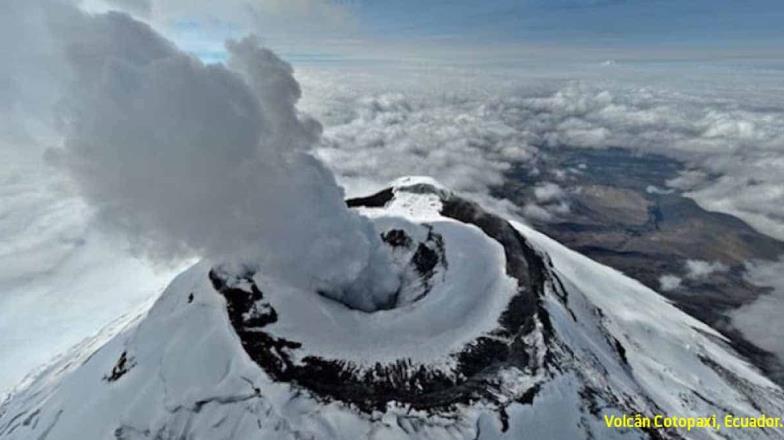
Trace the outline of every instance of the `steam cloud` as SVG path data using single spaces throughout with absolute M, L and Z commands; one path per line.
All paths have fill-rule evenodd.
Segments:
M 396 288 L 395 279 L 386 266 L 387 257 L 372 223 L 345 208 L 343 192 L 324 165 L 308 153 L 321 135 L 321 125 L 295 109 L 301 93 L 290 66 L 251 38 L 226 43 L 230 58 L 227 65 L 208 65 L 180 51 L 145 25 L 117 12 L 92 16 L 67 8 L 53 22 L 53 32 L 64 44 L 64 53 L 73 72 L 73 81 L 63 102 L 64 147 L 51 152 L 52 159 L 69 173 L 83 197 L 92 204 L 105 224 L 134 238 L 140 247 L 158 258 L 198 254 L 239 264 L 256 264 L 332 295 L 357 308 L 372 310 Z

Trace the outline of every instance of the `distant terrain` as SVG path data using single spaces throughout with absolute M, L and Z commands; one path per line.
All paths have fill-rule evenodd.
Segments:
M 784 383 L 781 363 L 775 356 L 757 347 L 732 326 L 728 313 L 766 293 L 768 289 L 751 284 L 744 278 L 745 263 L 757 260 L 774 260 L 784 253 L 784 243 L 758 232 L 734 216 L 705 210 L 681 192 L 667 186 L 667 181 L 676 178 L 685 167 L 680 162 L 660 155 L 640 154 L 621 148 L 597 149 L 560 148 L 546 149 L 535 172 L 523 167 L 510 171 L 503 186 L 495 189 L 497 195 L 522 206 L 532 203 L 565 203 L 569 207 L 559 215 L 557 209 L 548 210 L 554 217 L 533 222 L 535 227 L 573 249 L 639 280 L 672 300 L 678 307 L 719 330 L 732 339 L 738 350 L 752 360 L 780 384 Z M 551 200 L 534 191 L 544 181 L 556 182 L 560 193 Z M 689 271 L 689 262 L 706 268 Z M 662 285 L 662 278 L 670 280 L 670 285 Z

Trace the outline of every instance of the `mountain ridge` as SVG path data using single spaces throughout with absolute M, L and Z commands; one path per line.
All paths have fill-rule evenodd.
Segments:
M 603 416 L 624 414 L 705 416 L 711 413 L 778 414 L 784 407 L 784 393 L 734 351 L 726 339 L 638 282 L 566 248 L 521 223 L 504 219 L 453 193 L 428 178 L 404 178 L 375 195 L 347 203 L 370 219 L 387 243 L 408 289 L 392 307 L 370 313 L 352 309 L 324 295 L 289 286 L 262 270 L 240 270 L 209 261 L 200 262 L 176 278 L 152 308 L 104 343 L 89 344 L 58 361 L 0 406 L 0 439 L 47 438 L 183 439 L 188 438 L 470 439 L 535 438 L 726 438 L 722 431 L 620 430 L 604 427 Z M 777 431 L 733 431 L 733 438 L 777 438 Z M 420 244 L 436 255 L 426 266 L 418 266 Z

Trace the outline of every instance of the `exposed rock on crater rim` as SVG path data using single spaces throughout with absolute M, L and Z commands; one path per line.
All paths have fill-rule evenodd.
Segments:
M 277 309 L 259 287 L 252 273 L 233 275 L 214 268 L 210 273 L 211 284 L 226 300 L 230 321 L 248 355 L 272 378 L 305 388 L 322 398 L 346 402 L 365 411 L 382 410 L 391 403 L 407 405 L 417 409 L 446 410 L 458 404 L 481 400 L 495 404 L 506 401 L 532 398 L 534 380 L 529 387 L 510 393 L 502 373 L 512 367 L 533 378 L 541 371 L 545 357 L 540 339 L 547 336 L 547 314 L 540 305 L 545 280 L 549 277 L 543 259 L 507 221 L 485 211 L 477 205 L 426 183 L 419 183 L 413 186 L 386 190 L 362 199 L 351 199 L 346 203 L 353 208 L 381 209 L 396 201 L 396 193 L 430 193 L 436 196 L 433 213 L 444 218 L 440 222 L 422 223 L 427 233 L 422 241 L 387 219 L 379 220 L 383 240 L 395 252 L 408 250 L 406 270 L 415 278 L 407 284 L 417 284 L 418 295 L 389 308 L 405 308 L 399 313 L 413 313 L 435 286 L 442 297 L 433 300 L 447 302 L 460 300 L 449 296 L 471 295 L 482 298 L 494 294 L 492 290 L 460 291 L 466 287 L 458 284 L 450 285 L 448 257 L 450 246 L 458 247 L 466 244 L 449 241 L 451 232 L 444 226 L 473 229 L 502 249 L 505 275 L 513 282 L 505 286 L 510 292 L 495 292 L 505 303 L 494 317 L 484 318 L 494 321 L 491 327 L 477 330 L 457 346 L 431 347 L 431 350 L 444 350 L 428 362 L 411 358 L 404 348 L 396 349 L 397 356 L 381 361 L 363 362 L 341 356 L 340 352 L 313 354 L 305 342 L 275 330 L 275 324 L 285 319 L 296 319 Z M 343 310 L 355 319 L 373 322 L 382 311 L 371 313 Z M 467 323 L 456 320 L 451 324 L 458 329 Z M 325 330 L 316 326 L 311 331 L 320 332 Z M 476 261 L 474 265 L 481 268 L 484 262 Z M 400 327 L 394 331 L 405 332 L 409 329 Z M 458 264 L 454 270 L 467 270 Z M 334 316 L 346 319 L 340 311 Z M 303 322 L 288 325 L 308 325 Z

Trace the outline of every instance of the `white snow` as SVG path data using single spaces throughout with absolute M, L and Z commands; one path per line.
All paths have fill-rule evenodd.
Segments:
M 546 348 L 562 358 L 561 370 L 552 370 L 531 404 L 511 403 L 506 409 L 510 428 L 505 431 L 496 411 L 481 401 L 456 407 L 451 414 L 427 414 L 390 402 L 386 411 L 365 414 L 339 402 L 324 402 L 286 383 L 275 383 L 247 356 L 229 322 L 224 299 L 215 292 L 207 277 L 210 262 L 199 263 L 177 277 L 148 312 L 120 321 L 126 328 L 103 344 L 116 330 L 110 329 L 62 357 L 0 408 L 0 440 L 43 438 L 49 440 L 183 438 L 198 440 L 231 439 L 377 439 L 577 439 L 592 433 L 594 438 L 645 438 L 636 430 L 607 430 L 600 419 L 586 408 L 580 391 L 590 386 L 617 401 L 596 401 L 602 413 L 616 411 L 614 406 L 624 401 L 641 411 L 680 415 L 781 413 L 784 409 L 781 390 L 735 354 L 717 332 L 675 308 L 655 292 L 615 271 L 572 251 L 524 225 L 512 223 L 526 239 L 552 262 L 552 271 L 562 283 L 566 296 L 554 285 L 547 284 L 543 304 L 555 331 Z M 508 298 L 512 281 L 503 274 L 504 259 L 500 247 L 474 227 L 439 217 L 432 195 L 397 190 L 395 202 L 386 209 L 365 210 L 380 225 L 394 225 L 418 233 L 411 223 L 425 220 L 445 237 L 449 270 L 426 299 L 397 310 L 367 314 L 349 310 L 339 304 L 278 283 L 272 274 L 258 274 L 256 280 L 280 315 L 273 333 L 304 339 L 307 351 L 370 361 L 386 358 L 416 356 L 422 361 L 438 359 L 474 332 L 482 333 Z M 509 391 L 526 389 L 532 383 L 522 370 L 510 368 L 499 374 Z M 778 435 L 776 431 L 749 430 L 733 432 L 734 438 L 769 438 Z M 107 381 L 125 352 L 127 371 L 116 381 Z M 540 324 L 525 343 L 545 343 Z M 720 438 L 710 431 L 691 431 L 685 438 Z M 729 373 L 720 374 L 700 359 L 709 359 Z M 628 364 L 622 362 L 612 340 L 623 346 Z
M 602 310 L 603 316 L 601 323 L 624 346 L 634 379 L 642 388 L 642 393 L 651 398 L 667 414 L 696 416 L 710 414 L 719 410 L 742 414 L 758 415 L 759 411 L 755 406 L 768 399 L 761 394 L 753 396 L 754 402 L 734 384 L 701 361 L 700 357 L 707 358 L 749 384 L 772 393 L 778 399 L 773 407 L 780 411 L 783 407 L 780 388 L 729 349 L 726 339 L 713 329 L 676 308 L 664 298 L 640 283 L 569 249 L 525 225 L 515 222 L 514 226 L 552 259 L 554 269 L 566 286 L 571 302 L 576 295 L 582 295 L 592 305 Z M 720 402 L 721 408 L 716 407 L 708 402 Z M 611 376 L 611 381 L 622 376 Z

